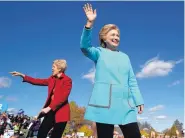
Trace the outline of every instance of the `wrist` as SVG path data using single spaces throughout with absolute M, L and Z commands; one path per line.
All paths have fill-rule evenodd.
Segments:
M 87 20 L 87 22 L 85 26 L 87 27 L 85 28 L 91 28 L 93 25 L 94 21 Z
M 93 23 L 95 21 L 93 20 L 87 20 L 87 23 Z
M 23 78 L 26 76 L 23 74 L 19 75 Z
M 48 106 L 47 109 L 50 110 L 52 109 Z

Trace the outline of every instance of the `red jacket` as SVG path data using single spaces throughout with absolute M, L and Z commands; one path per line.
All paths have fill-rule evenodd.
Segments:
M 60 78 L 56 78 L 52 76 L 47 79 L 42 79 L 34 78 L 27 76 L 26 75 L 23 79 L 23 82 L 27 82 L 33 84 L 33 85 L 48 86 L 48 95 L 47 99 L 43 108 L 45 108 L 49 106 L 52 110 L 56 112 L 55 115 L 55 119 L 56 123 L 61 122 L 69 121 L 70 119 L 70 107 L 68 101 L 68 97 L 71 91 L 72 87 L 72 82 L 71 78 L 70 78 L 63 73 Z M 55 91 L 53 92 L 54 96 L 54 98 L 51 102 L 51 96 L 55 85 Z M 39 116 L 38 117 L 39 119 Z

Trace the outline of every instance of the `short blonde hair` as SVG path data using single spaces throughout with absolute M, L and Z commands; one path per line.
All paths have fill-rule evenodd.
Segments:
M 105 48 L 106 46 L 104 40 L 105 42 L 105 37 L 109 31 L 114 30 L 114 29 L 118 31 L 119 35 L 120 33 L 120 31 L 118 27 L 114 24 L 106 24 L 108 25 L 104 25 L 101 29 L 99 33 L 99 37 L 100 45 Z
M 61 70 L 61 72 L 65 72 L 65 71 L 67 68 L 67 64 L 66 60 L 61 59 L 57 59 L 53 61 L 53 65 L 54 63 L 57 67 L 57 68 Z

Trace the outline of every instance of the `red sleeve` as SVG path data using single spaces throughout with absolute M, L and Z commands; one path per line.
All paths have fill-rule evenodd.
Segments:
M 62 91 L 62 94 L 58 92 L 59 93 L 56 93 L 54 97 L 56 97 L 54 99 L 49 106 L 54 112 L 58 107 L 59 107 L 67 100 L 72 88 L 72 81 L 69 77 L 68 79 L 64 81 L 61 91 Z
M 27 82 L 34 85 L 47 86 L 48 86 L 48 83 L 49 79 L 45 79 L 33 78 L 29 76 L 25 75 L 24 79 L 23 77 L 23 82 Z

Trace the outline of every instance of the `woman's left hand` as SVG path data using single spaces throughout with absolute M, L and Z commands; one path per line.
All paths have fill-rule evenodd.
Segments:
M 144 105 L 139 105 L 138 107 L 137 105 L 138 111 L 139 112 L 137 113 L 142 114 L 144 109 Z
M 52 109 L 49 107 L 45 107 L 47 108 L 43 108 L 41 111 L 41 112 L 46 114 Z

